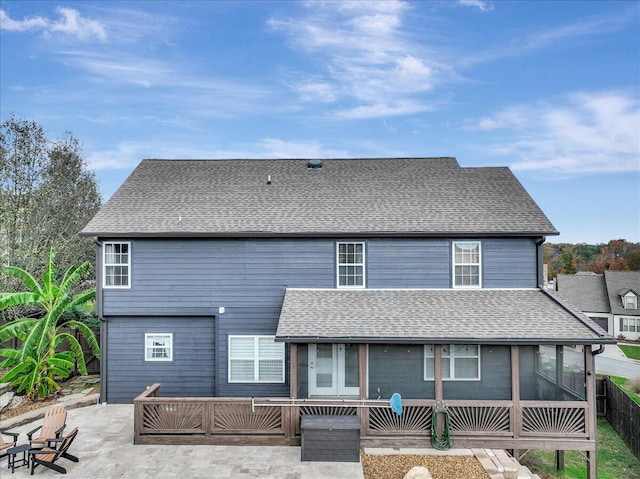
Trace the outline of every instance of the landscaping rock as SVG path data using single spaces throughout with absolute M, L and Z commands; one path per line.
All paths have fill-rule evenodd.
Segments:
M 413 466 L 407 473 L 404 477 L 404 479 L 432 479 L 431 475 L 426 467 L 418 466 Z

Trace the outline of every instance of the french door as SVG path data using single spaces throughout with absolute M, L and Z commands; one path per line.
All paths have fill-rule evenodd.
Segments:
M 309 345 L 308 352 L 308 384 L 310 396 L 359 396 L 359 356 L 357 344 L 333 344 L 320 343 Z

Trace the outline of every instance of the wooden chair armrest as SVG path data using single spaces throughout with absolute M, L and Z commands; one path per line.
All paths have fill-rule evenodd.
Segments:
M 42 428 L 42 426 L 39 426 L 34 429 L 26 433 L 28 437 L 29 441 L 31 441 L 32 437 L 33 434 Z
M 19 435 L 19 433 L 16 433 L 8 431 L 1 431 L 0 434 L 1 434 L 14 437 L 13 438 L 13 441 L 16 442 Z
M 55 437 L 58 438 L 60 437 L 66 426 L 66 423 L 59 428 L 59 429 L 55 431 Z
M 33 448 L 35 449 L 30 449 L 26 452 L 31 455 L 44 454 L 54 454 L 57 452 L 52 450 Z

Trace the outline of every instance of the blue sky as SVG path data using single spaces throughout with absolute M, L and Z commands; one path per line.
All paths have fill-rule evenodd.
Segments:
M 601 243 L 620 238 L 640 242 L 640 1 L 482 1 L 364 2 L 98 1 L 0 1 L 0 120 L 13 115 L 41 123 L 51 138 L 61 137 L 67 129 L 82 142 L 89 167 L 96 172 L 104 200 L 108 199 L 142 158 L 263 158 L 455 156 L 462 166 L 509 166 L 562 234 L 548 241 Z

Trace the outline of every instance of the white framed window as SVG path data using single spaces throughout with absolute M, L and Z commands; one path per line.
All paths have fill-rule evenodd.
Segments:
M 233 383 L 285 383 L 285 343 L 275 342 L 275 336 L 267 336 L 229 335 L 228 382 Z
M 173 361 L 173 333 L 145 333 L 145 361 Z
M 453 288 L 481 288 L 481 243 L 478 241 L 454 241 L 452 245 L 453 283 Z
M 481 374 L 480 345 L 452 344 L 450 345 L 442 345 L 442 377 L 443 381 L 453 380 L 458 381 L 480 380 Z M 435 345 L 425 345 L 424 350 L 424 380 L 432 380 L 435 378 L 434 371 L 434 349 Z
M 365 288 L 365 244 L 361 242 L 341 242 L 337 244 L 337 286 L 340 288 Z
M 623 298 L 623 302 L 625 310 L 626 309 L 637 309 L 637 297 L 635 294 L 631 293 L 627 293 Z
M 130 288 L 130 242 L 105 242 L 103 245 L 103 286 L 106 288 Z
M 640 332 L 640 318 L 624 317 L 620 317 L 620 332 Z

